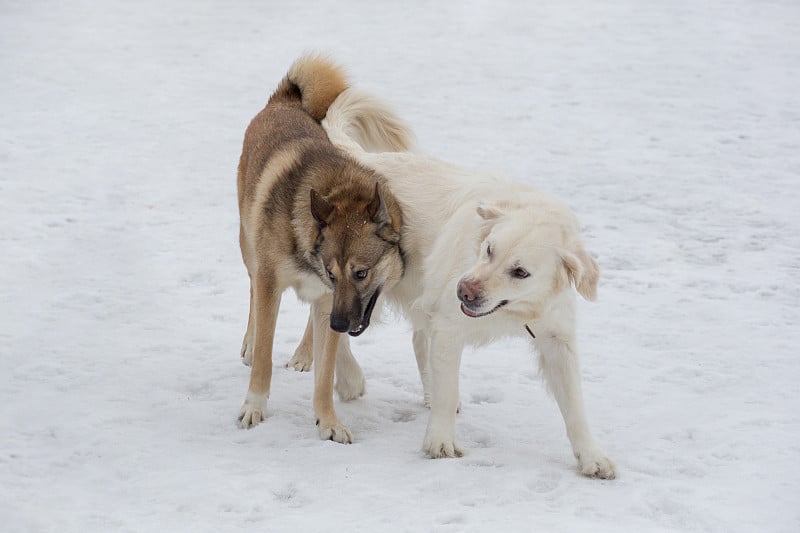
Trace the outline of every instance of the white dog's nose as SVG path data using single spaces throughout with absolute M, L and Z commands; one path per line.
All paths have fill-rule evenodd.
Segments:
M 458 299 L 465 303 L 471 303 L 480 298 L 480 292 L 481 292 L 479 283 L 473 280 L 463 279 L 459 281 L 457 288 Z

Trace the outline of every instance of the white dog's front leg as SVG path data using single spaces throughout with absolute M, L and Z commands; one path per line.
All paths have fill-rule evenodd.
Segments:
M 430 383 L 430 370 L 429 357 L 430 345 L 428 333 L 423 330 L 414 330 L 412 339 L 414 351 L 423 388 L 423 402 L 426 407 L 430 407 L 431 400 Z
M 540 354 L 540 368 L 549 389 L 555 397 L 565 423 L 568 437 L 582 473 L 586 476 L 612 480 L 615 476 L 615 466 L 597 446 L 594 442 L 587 423 L 581 389 L 579 366 L 574 346 L 574 339 L 570 338 L 565 339 L 552 332 L 537 332 L 535 344 Z
M 430 389 L 431 395 L 431 412 L 424 441 L 423 448 L 427 455 L 433 458 L 446 457 L 459 457 L 464 454 L 455 441 L 455 421 L 459 396 L 459 369 L 463 344 L 458 340 L 456 335 L 436 331 L 431 337 L 430 342 L 429 362 L 432 380 Z
M 363 371 L 351 352 L 349 335 L 340 335 L 335 369 L 336 379 L 336 383 L 335 388 L 341 400 L 346 401 L 353 400 L 362 397 L 366 391 Z

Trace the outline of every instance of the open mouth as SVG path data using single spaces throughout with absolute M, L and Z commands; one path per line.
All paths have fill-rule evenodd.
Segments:
M 375 291 L 373 295 L 370 299 L 367 305 L 363 318 L 362 322 L 355 329 L 348 331 L 348 334 L 353 337 L 357 337 L 361 334 L 368 328 L 373 310 L 380 293 L 380 288 Z
M 461 305 L 461 309 L 464 314 L 472 318 L 477 318 L 489 315 L 498 309 L 508 304 L 508 300 L 503 300 L 497 305 L 488 311 L 484 312 L 479 312 L 475 311 L 468 307 L 462 302 Z

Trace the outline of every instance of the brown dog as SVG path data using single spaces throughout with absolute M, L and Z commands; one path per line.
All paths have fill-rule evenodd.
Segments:
M 366 330 L 379 295 L 397 284 L 405 269 L 399 243 L 402 217 L 400 208 L 379 175 L 332 145 L 320 124 L 333 100 L 348 87 L 341 69 L 317 56 L 298 58 L 267 103 L 246 130 L 238 171 L 238 196 L 240 212 L 240 246 L 251 283 L 250 313 L 241 353 L 246 364 L 252 364 L 248 393 L 239 415 L 240 427 L 249 428 L 264 420 L 272 373 L 272 348 L 281 294 L 291 286 L 300 298 L 311 303 L 314 352 L 299 350 L 288 364 L 299 370 L 309 370 L 313 357 L 315 369 L 314 407 L 320 437 L 344 443 L 352 441 L 350 431 L 338 421 L 333 405 L 334 367 L 340 368 L 336 389 L 342 399 L 355 399 L 364 393 L 363 374 L 350 353 L 348 337 L 340 333 L 356 336 Z

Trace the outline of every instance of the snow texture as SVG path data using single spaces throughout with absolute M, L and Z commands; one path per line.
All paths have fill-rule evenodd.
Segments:
M 196 531 L 800 531 L 800 363 L 800 5 L 797 1 L 615 2 L 584 0 L 425 2 L 89 1 L 2 0 L 0 11 L 0 525 L 3 532 Z M 469 168 L 493 169 L 556 194 L 577 212 L 589 248 L 603 267 L 598 303 L 580 303 L 579 337 L 588 414 L 597 440 L 617 463 L 619 478 L 608 482 L 579 477 L 556 405 L 543 389 L 526 342 L 508 341 L 464 353 L 457 437 L 469 453 L 459 460 L 429 460 L 420 451 L 427 420 L 407 323 L 391 315 L 352 343 L 367 377 L 367 396 L 336 408 L 356 439 L 348 446 L 318 440 L 311 405 L 313 375 L 283 369 L 303 331 L 307 308 L 287 292 L 279 319 L 272 393 L 266 422 L 249 432 L 236 427 L 250 372 L 238 359 L 247 316 L 248 284 L 238 247 L 235 171 L 245 127 L 299 53 L 323 50 L 348 67 L 355 84 L 385 98 L 413 125 L 424 151 Z

